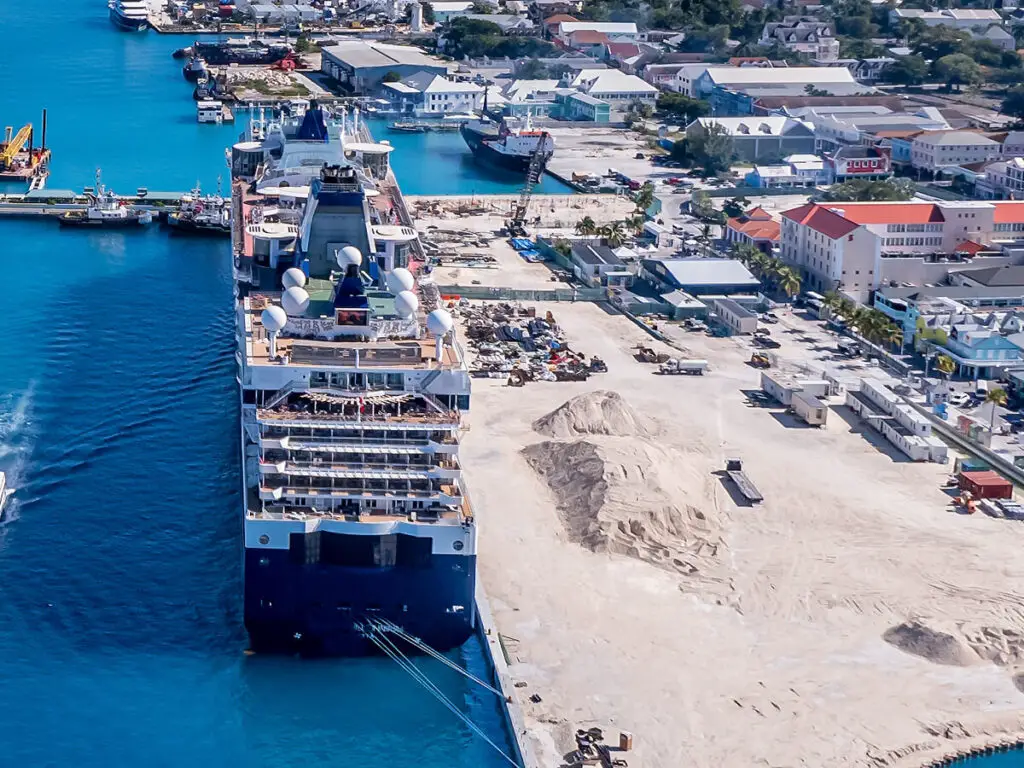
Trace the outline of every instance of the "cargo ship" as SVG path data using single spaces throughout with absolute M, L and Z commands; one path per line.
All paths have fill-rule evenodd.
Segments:
M 382 651 L 378 631 L 385 625 L 443 651 L 460 645 L 474 632 L 477 529 L 459 463 L 459 438 L 471 396 L 467 362 L 433 281 L 421 274 L 416 230 L 404 224 L 405 208 L 388 163 L 392 145 L 374 142 L 358 119 L 358 111 L 329 114 L 314 102 L 250 121 L 248 131 L 231 150 L 233 239 L 244 524 L 244 618 L 252 651 L 326 655 L 362 655 Z
M 555 146 L 554 138 L 546 131 L 535 129 L 529 116 L 522 122 L 514 118 L 505 118 L 497 123 L 487 117 L 486 113 L 481 118 L 463 123 L 460 127 L 460 133 L 474 155 L 485 161 L 502 168 L 525 173 L 530 167 L 535 154 L 539 155 L 540 170 L 543 171 L 554 152 Z

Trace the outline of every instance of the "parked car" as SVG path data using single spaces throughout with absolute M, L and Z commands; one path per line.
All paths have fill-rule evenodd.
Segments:
M 971 401 L 971 397 L 965 392 L 954 392 L 948 397 L 948 401 L 951 405 L 962 408 L 968 405 Z
M 771 312 L 767 312 L 762 314 L 760 318 L 761 321 L 768 324 L 775 324 L 779 322 L 778 316 Z

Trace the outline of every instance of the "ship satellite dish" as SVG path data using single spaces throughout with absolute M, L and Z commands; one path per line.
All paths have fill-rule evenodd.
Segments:
M 436 364 L 440 366 L 443 359 L 443 348 L 445 335 L 453 328 L 454 324 L 452 317 L 448 312 L 442 309 L 436 309 L 428 314 L 427 319 L 427 330 L 435 336 L 435 356 Z
M 281 299 L 281 304 L 287 315 L 304 315 L 310 304 L 310 295 L 301 287 L 296 285 L 288 288 L 284 292 Z
M 442 309 L 436 309 L 428 314 L 427 319 L 427 329 L 434 335 L 439 337 L 444 335 L 454 327 L 454 322 L 450 313 Z
M 261 321 L 264 327 L 270 333 L 277 333 L 284 328 L 288 320 L 288 316 L 285 310 L 281 307 L 274 305 L 270 305 L 261 313 Z
M 338 264 L 344 271 L 350 266 L 360 267 L 363 257 L 359 249 L 353 246 L 346 246 L 336 252 L 336 257 Z
M 419 307 L 419 301 L 416 295 L 412 291 L 406 290 L 402 290 L 395 298 L 395 305 L 396 313 L 401 317 L 408 319 L 414 316 Z
M 288 321 L 288 316 L 284 309 L 275 305 L 269 305 L 261 314 L 261 321 L 269 336 L 269 357 L 273 359 L 277 357 L 276 348 L 277 335 L 284 327 Z
M 403 291 L 411 291 L 415 284 L 415 279 L 409 270 L 401 267 L 399 267 L 386 274 L 385 281 L 389 292 L 396 296 Z
M 294 287 L 303 288 L 307 281 L 305 273 L 297 267 L 293 267 L 286 270 L 282 277 L 282 285 L 285 290 Z

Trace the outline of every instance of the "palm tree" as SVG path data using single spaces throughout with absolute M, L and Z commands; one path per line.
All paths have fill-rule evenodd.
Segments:
M 584 237 L 591 237 L 597 234 L 598 229 L 596 224 L 590 216 L 586 216 L 575 225 L 575 232 Z
M 652 183 L 648 182 L 641 187 L 636 193 L 633 198 L 636 208 L 637 213 L 645 213 L 654 201 L 654 187 Z
M 799 293 L 801 285 L 801 279 L 793 269 L 787 266 L 783 266 L 777 272 L 776 277 L 778 288 L 784 292 L 789 299 Z
M 734 243 L 730 249 L 730 257 L 739 261 L 749 269 L 756 258 L 763 256 L 763 252 L 755 246 L 749 243 Z
M 836 291 L 831 291 L 825 294 L 823 306 L 829 310 L 830 315 L 845 318 L 842 312 L 844 308 L 844 297 Z
M 985 397 L 984 402 L 991 405 L 991 410 L 989 430 L 990 436 L 994 429 L 994 422 L 996 414 L 996 406 L 1003 406 L 1006 404 L 1008 397 L 1006 390 L 1002 388 L 997 388 L 989 390 Z
M 956 364 L 950 356 L 940 354 L 936 360 L 935 366 L 939 373 L 946 377 L 948 379 L 954 372 L 956 368 Z
M 758 278 L 763 280 L 767 279 L 771 266 L 771 258 L 759 250 L 756 254 L 752 254 L 749 268 Z
M 634 233 L 638 235 L 642 233 L 643 227 L 646 221 L 646 216 L 641 214 L 637 214 L 626 218 L 624 223 L 628 228 L 633 230 Z
M 696 239 L 701 243 L 704 257 L 706 257 L 710 249 L 711 242 L 713 238 L 711 232 L 712 232 L 710 224 L 704 224 L 701 229 L 700 233 Z
M 881 331 L 882 339 L 889 344 L 897 347 L 899 352 L 903 352 L 904 338 L 903 330 L 895 323 L 890 322 L 882 327 Z
M 622 221 L 614 221 L 611 224 L 601 228 L 601 234 L 606 240 L 609 247 L 616 248 L 624 244 L 625 238 L 625 233 L 624 226 Z

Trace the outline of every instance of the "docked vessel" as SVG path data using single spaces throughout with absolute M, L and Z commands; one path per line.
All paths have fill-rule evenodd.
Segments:
M 128 205 L 113 192 L 101 183 L 100 170 L 96 171 L 96 188 L 86 188 L 88 203 L 86 210 L 67 211 L 57 218 L 61 226 L 71 226 L 101 228 L 116 228 L 135 227 L 152 222 L 152 214 L 148 211 L 139 211 Z
M 416 279 L 420 265 L 416 230 L 402 224 L 407 215 L 388 163 L 391 145 L 373 142 L 354 114 L 328 115 L 312 101 L 306 109 L 250 123 L 250 132 L 231 149 L 233 229 L 244 490 L 244 619 L 253 650 L 323 655 L 357 655 L 376 651 L 373 627 L 388 623 L 440 650 L 463 643 L 475 629 L 476 524 L 462 481 L 458 453 L 462 420 L 471 396 L 468 368 L 435 285 L 427 278 Z
M 460 127 L 460 133 L 475 156 L 499 167 L 515 171 L 527 172 L 535 158 L 541 172 L 553 154 L 555 147 L 554 138 L 546 131 L 535 129 L 529 116 L 522 122 L 513 118 L 505 118 L 500 123 L 490 120 L 485 114 L 481 118 L 463 123 Z
M 283 60 L 293 49 L 289 43 L 249 38 L 233 38 L 222 41 L 196 41 L 192 47 L 193 55 L 200 57 L 208 64 L 215 66 L 231 64 L 270 64 Z
M 195 82 L 208 76 L 208 71 L 205 63 L 202 58 L 196 56 L 192 56 L 187 63 L 183 66 L 182 71 L 184 78 L 190 82 Z
M 219 195 L 203 195 L 198 185 L 189 194 L 182 197 L 177 210 L 168 214 L 166 222 L 176 233 L 221 236 L 229 236 L 231 232 L 230 208 L 226 200 Z
M 142 0 L 111 0 L 108 5 L 110 21 L 119 28 L 128 31 L 142 31 L 148 27 L 148 11 L 146 2 Z
M 234 121 L 234 115 L 231 109 L 218 100 L 209 99 L 205 99 L 197 102 L 197 121 L 200 123 L 211 123 L 215 124 L 230 123 Z

